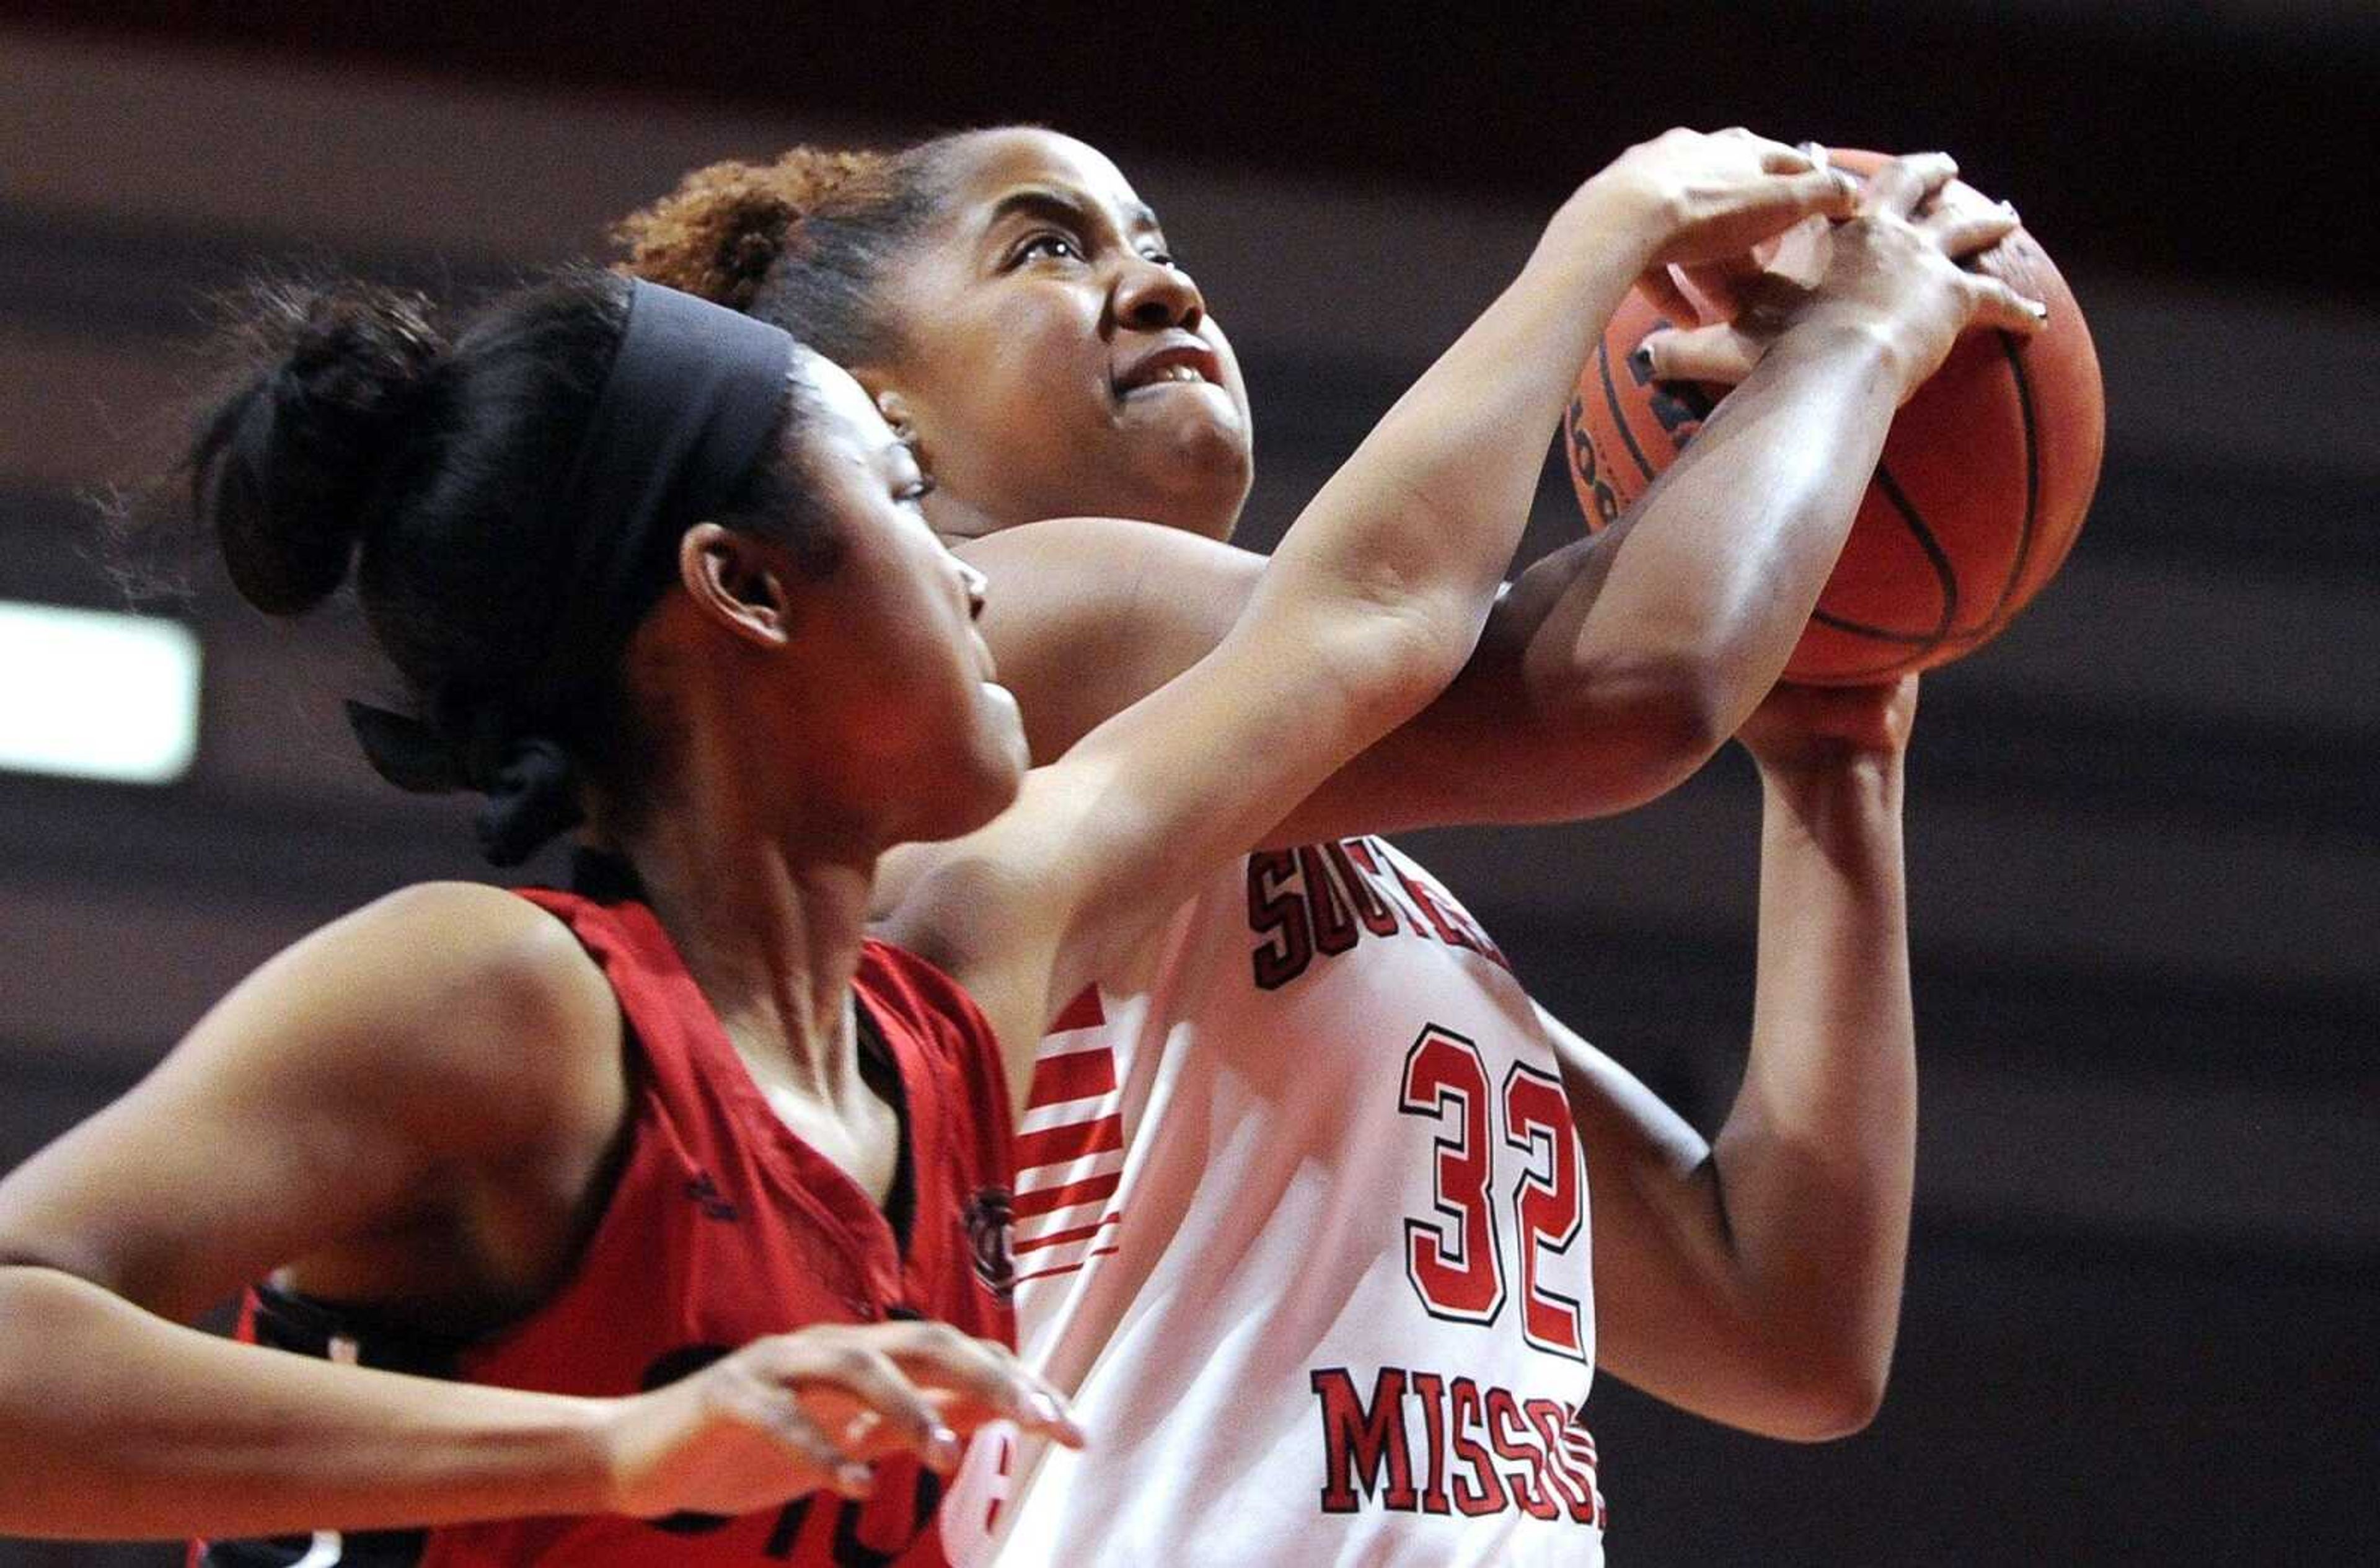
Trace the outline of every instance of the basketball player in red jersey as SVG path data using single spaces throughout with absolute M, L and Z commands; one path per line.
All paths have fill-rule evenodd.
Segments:
M 501 863 L 581 822 L 602 855 L 581 892 L 521 897 L 465 884 L 409 889 L 297 945 L 230 996 L 135 1092 L 0 1183 L 0 1530 L 71 1535 L 293 1535 L 224 1561 L 932 1562 L 943 1555 L 919 1461 L 947 1468 L 959 1429 L 998 1415 L 1060 1441 L 1075 1435 L 1048 1392 L 968 1334 L 1002 1334 L 1009 1100 L 995 1049 L 1025 1061 L 1060 1004 L 1297 796 L 1435 696 L 1468 656 L 1524 515 L 1539 440 L 1591 338 L 1572 306 L 1592 249 L 1585 205 L 1559 216 L 1521 277 L 1438 364 L 1293 529 L 1238 627 L 1192 670 L 1026 776 L 1023 731 L 974 631 L 980 580 L 933 540 L 917 470 L 855 382 L 775 330 L 653 285 L 573 277 L 504 303 L 449 345 L 402 301 L 285 301 L 263 326 L 279 351 L 215 413 L 193 457 L 200 503 L 242 593 L 273 614 L 304 610 L 356 572 L 369 620 L 419 711 L 354 714 L 375 767 L 403 787 L 483 793 L 482 845 Z M 1675 241 L 1681 261 L 1724 252 L 1842 195 L 1793 153 L 1762 148 L 1717 167 Z M 263 1274 L 250 1331 L 346 1367 L 212 1340 L 171 1321 Z M 954 840 L 909 877 L 884 945 L 862 938 L 879 855 L 910 840 Z M 802 1502 L 832 1479 L 859 1506 Z
M 2010 232 L 2011 214 L 1939 208 L 1947 158 L 1896 164 L 1860 220 L 1837 229 L 1825 286 L 1791 308 L 1795 329 L 1620 531 L 1539 562 L 1498 606 L 1473 662 L 1443 699 L 1282 815 L 1271 851 L 1214 884 L 1125 982 L 1102 986 L 1050 1044 L 1031 1140 L 1062 1147 L 1019 1207 L 1037 1209 L 1020 1296 L 1027 1350 L 1107 1418 L 1130 1411 L 1133 1438 L 1034 1474 L 1006 1511 L 1018 1560 L 1410 1562 L 1582 1560 L 1570 1530 L 1600 1526 L 1590 1444 L 1518 1421 L 1524 1407 L 1573 1418 L 1590 1360 L 1713 1417 L 1786 1437 L 1829 1436 L 1865 1421 L 1888 1359 L 1906 1232 L 1913 1102 L 1898 832 L 1899 766 L 1914 690 L 1779 694 L 1757 712 L 1824 583 L 1894 408 L 1970 323 L 2029 331 L 2036 311 L 1953 261 Z M 716 165 L 624 227 L 635 269 L 791 324 L 830 345 L 912 436 L 939 485 L 929 517 L 999 585 L 985 632 L 1017 688 L 1037 757 L 1058 756 L 1101 716 L 1198 656 L 1230 623 L 1261 562 L 1223 546 L 1249 482 L 1248 409 L 1229 346 L 1145 203 L 1097 152 L 1049 132 L 1013 129 L 940 140 L 894 156 L 798 151 L 773 166 Z M 1421 871 L 1350 832 L 1451 821 L 1559 820 L 1616 810 L 1660 793 L 1740 729 L 1769 782 L 1760 996 L 1746 1088 L 1714 1149 L 1607 1058 L 1528 1008 L 1477 930 Z M 1390 1082 L 1427 1063 L 1432 1024 L 1472 1015 L 1450 1061 L 1510 1047 L 1477 1073 L 1485 1090 L 1560 1078 L 1572 1124 L 1555 1133 L 1534 1102 L 1504 1108 L 1527 1161 L 1478 1174 L 1482 1193 L 1525 1176 L 1569 1223 L 1528 1232 L 1445 1186 L 1443 1149 L 1500 1145 L 1493 1125 L 1424 1124 L 1452 1080 Z M 1689 208 L 1695 176 L 1748 138 L 1674 132 L 1626 156 L 1581 194 L 1600 218 L 1600 262 L 1573 309 L 1597 323 L 1660 250 L 1662 216 Z M 1601 1340 L 1587 1305 L 1577 1145 L 1592 1149 Z M 1463 1271 L 1435 1229 L 1453 1212 L 1477 1241 Z M 1487 1391 L 1493 1429 L 1464 1432 L 1461 1388 Z M 1445 1478 L 1467 1441 L 1491 1472 Z M 1318 1069 L 1283 1077 L 1283 1042 Z M 1359 1116 L 1371 1080 L 1390 1098 Z

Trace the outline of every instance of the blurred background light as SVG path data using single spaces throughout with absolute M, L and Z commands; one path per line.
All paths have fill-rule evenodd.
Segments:
M 147 784 L 173 783 L 187 772 L 195 755 L 201 658 L 199 640 L 189 628 L 171 620 L 0 601 L 0 769 Z

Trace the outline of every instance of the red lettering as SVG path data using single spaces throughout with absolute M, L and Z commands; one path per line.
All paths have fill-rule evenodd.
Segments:
M 1391 862 L 1395 877 L 1415 906 L 1427 920 L 1434 933 L 1447 944 L 1477 951 L 1477 946 L 1452 918 L 1448 911 L 1427 888 Z
M 1456 1378 L 1451 1385 L 1450 1427 L 1451 1445 L 1456 1456 L 1469 1465 L 1475 1483 L 1466 1488 L 1460 1475 L 1454 1476 L 1450 1491 L 1456 1509 L 1464 1515 L 1475 1517 L 1504 1511 L 1509 1505 L 1506 1491 L 1487 1449 L 1472 1434 L 1473 1427 L 1485 1428 L 1483 1403 L 1477 1385 L 1468 1378 Z
M 1524 1339 L 1535 1347 L 1585 1361 L 1585 1317 L 1579 1297 L 1553 1290 L 1540 1281 L 1543 1256 L 1567 1256 L 1585 1226 L 1584 1171 L 1567 1096 L 1558 1077 L 1515 1063 L 1504 1085 L 1504 1143 L 1524 1152 L 1527 1162 L 1512 1192 L 1521 1241 L 1522 1324 Z
M 1275 990 L 1301 976 L 1313 959 L 1314 942 L 1305 896 L 1285 884 L 1297 869 L 1295 853 L 1290 851 L 1277 850 L 1254 853 L 1248 858 L 1248 903 L 1251 931 L 1267 940 L 1253 950 L 1254 981 L 1260 990 Z
M 1508 1387 L 1482 1386 L 1472 1379 L 1391 1367 L 1380 1368 L 1367 1402 L 1344 1367 L 1309 1371 L 1322 1425 L 1325 1483 L 1318 1498 L 1324 1513 L 1351 1513 L 1368 1506 L 1401 1512 L 1475 1517 L 1520 1512 L 1554 1525 L 1603 1526 L 1607 1512 L 1597 1486 L 1595 1446 L 1572 1405 L 1551 1398 L 1523 1399 Z M 1419 1404 L 1426 1452 L 1412 1454 L 1403 1399 L 1408 1392 Z
M 1544 1469 L 1550 1487 L 1560 1494 L 1561 1502 L 1574 1523 L 1592 1523 L 1595 1518 L 1595 1491 L 1591 1477 L 1581 1477 L 1564 1441 L 1570 1413 L 1556 1401 L 1539 1398 L 1527 1401 L 1523 1408 L 1543 1440 L 1548 1463 Z
M 1433 1025 L 1424 1029 L 1405 1058 L 1400 1112 L 1437 1121 L 1433 1207 L 1442 1220 L 1409 1219 L 1405 1222 L 1407 1274 L 1427 1310 L 1439 1317 L 1480 1324 L 1493 1323 L 1504 1302 L 1505 1285 L 1491 1192 L 1494 1149 L 1486 1065 L 1475 1042 Z
M 1506 1473 L 1513 1496 L 1526 1513 L 1537 1518 L 1551 1519 L 1560 1517 L 1560 1504 L 1540 1483 L 1548 1462 L 1532 1440 L 1532 1431 L 1511 1390 L 1492 1386 L 1487 1392 L 1488 1430 L 1498 1456 L 1521 1467 Z
M 1330 844 L 1326 850 L 1348 893 L 1365 927 L 1377 936 L 1389 937 L 1399 934 L 1400 925 L 1395 912 L 1364 870 L 1357 869 L 1358 857 L 1375 876 L 1378 873 L 1368 848 L 1358 840 Z
M 1309 1383 L 1320 1403 L 1326 1449 L 1325 1481 L 1320 1496 L 1322 1511 L 1334 1514 L 1357 1512 L 1359 1489 L 1364 1497 L 1378 1495 L 1382 1505 L 1393 1511 L 1413 1512 L 1415 1504 L 1402 1406 L 1406 1373 L 1400 1367 L 1382 1367 L 1378 1374 L 1370 1405 L 1365 1407 L 1345 1367 L 1315 1369 Z
M 1424 1513 L 1445 1514 L 1451 1511 L 1446 1490 L 1447 1447 L 1445 1413 L 1442 1406 L 1443 1380 L 1438 1374 L 1417 1371 L 1412 1373 L 1412 1383 L 1423 1413 L 1427 1449 L 1426 1478 L 1421 1497 L 1421 1509 Z
M 1580 1419 L 1581 1411 L 1569 1408 L 1563 1432 L 1562 1450 L 1573 1474 L 1579 1477 L 1592 1499 L 1594 1525 L 1600 1530 L 1608 1523 L 1608 1504 L 1599 1489 L 1599 1462 L 1597 1450 L 1591 1434 Z
M 1327 872 L 1321 851 L 1310 846 L 1296 851 L 1318 952 L 1329 956 L 1351 951 L 1360 937 L 1348 904 Z

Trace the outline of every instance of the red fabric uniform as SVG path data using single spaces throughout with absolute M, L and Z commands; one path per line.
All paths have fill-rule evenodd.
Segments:
M 603 1216 L 572 1274 L 537 1312 L 488 1338 L 449 1345 L 264 1288 L 251 1294 L 242 1336 L 317 1355 L 504 1386 L 604 1397 L 661 1385 L 757 1338 L 809 1324 L 922 1317 L 1014 1344 L 1009 1293 L 1010 1120 L 1002 1064 L 990 1027 L 965 992 L 929 965 L 892 947 L 868 942 L 854 985 L 866 1020 L 898 1074 L 907 1143 L 892 1210 L 909 1209 L 905 1253 L 887 1215 L 848 1177 L 788 1130 L 767 1104 L 662 929 L 645 906 L 533 889 L 524 894 L 566 922 L 606 973 L 628 1027 L 634 1072 L 632 1143 Z M 935 1521 L 941 1483 L 912 1460 L 880 1462 L 873 1497 L 863 1505 L 822 1492 L 781 1509 L 738 1518 L 550 1518 L 410 1532 L 212 1544 L 192 1554 L 210 1568 L 264 1563 L 417 1564 L 438 1568 L 552 1562 L 575 1564 L 927 1564 L 944 1561 Z

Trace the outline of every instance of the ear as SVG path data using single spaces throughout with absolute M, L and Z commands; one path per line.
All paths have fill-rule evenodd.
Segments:
M 914 444 L 916 437 L 915 422 L 909 403 L 903 393 L 886 384 L 880 374 L 870 374 L 859 378 L 864 388 L 869 392 L 880 415 L 900 440 Z
M 699 614 L 731 634 L 762 649 L 783 648 L 789 641 L 793 605 L 768 546 L 751 537 L 707 520 L 689 528 L 681 538 L 678 565 L 681 583 Z

